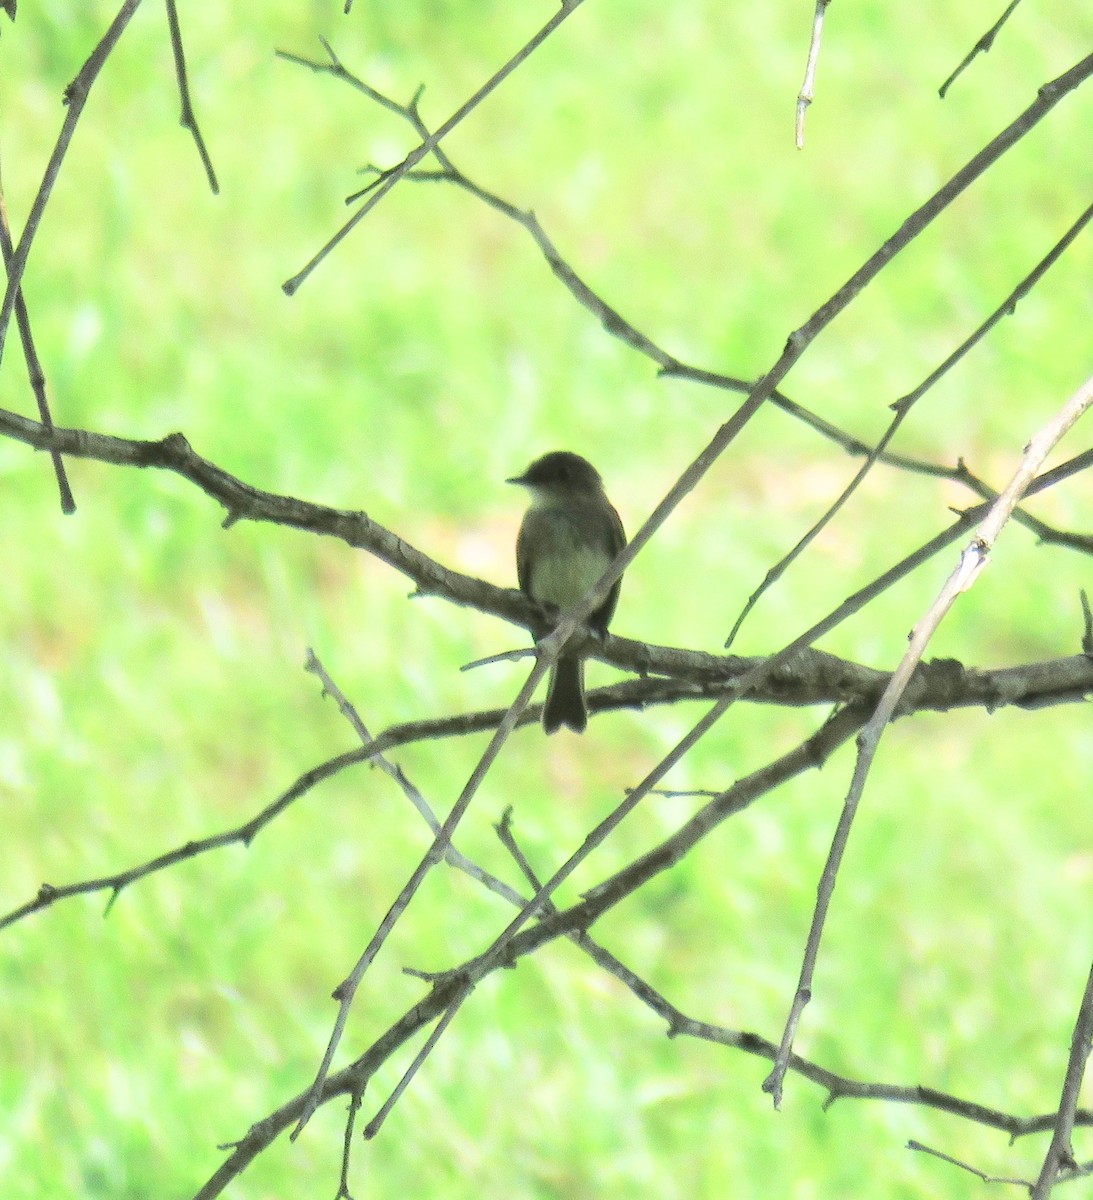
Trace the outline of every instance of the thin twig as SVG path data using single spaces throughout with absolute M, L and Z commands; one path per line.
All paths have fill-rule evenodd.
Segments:
M 925 1153 L 957 1167 L 978 1177 L 985 1183 L 991 1184 L 998 1183 L 1011 1184 L 1029 1189 L 1033 1186 L 1031 1181 L 1016 1177 L 990 1175 L 975 1167 L 945 1153 L 914 1140 L 910 1140 L 907 1144 L 907 1149 Z
M 177 13 L 176 0 L 166 0 L 166 7 L 176 74 L 181 106 L 180 122 L 183 128 L 190 130 L 207 176 L 208 183 L 213 194 L 220 194 L 216 174 L 193 109 L 189 89 L 183 42 Z
M 358 1089 L 351 1092 L 347 1115 L 343 1143 L 342 1160 L 339 1187 L 335 1200 L 353 1200 L 348 1183 L 351 1161 L 354 1128 L 357 1115 L 361 1107 L 363 1096 L 363 1089 Z
M 302 774 L 289 788 L 250 819 L 237 827 L 202 839 L 192 840 L 150 860 L 110 875 L 61 886 L 44 883 L 31 900 L 0 917 L 0 930 L 30 915 L 69 897 L 104 891 L 111 892 L 105 911 L 109 912 L 124 889 L 140 879 L 201 855 L 234 844 L 248 847 L 258 833 L 296 801 L 320 783 L 350 766 L 367 760 L 368 755 L 360 750 L 336 756 Z
M 797 149 L 804 149 L 804 131 L 806 111 L 813 101 L 816 70 L 826 9 L 832 0 L 816 0 L 811 38 L 804 79 L 797 100 L 795 138 Z
M 961 593 L 969 589 L 981 572 L 1000 533 L 1047 455 L 1093 402 L 1093 376 L 1082 385 L 1049 423 L 1032 437 L 1011 480 L 993 505 L 929 610 L 911 633 L 910 644 L 871 718 L 858 737 L 859 751 L 853 777 L 818 887 L 817 900 L 804 953 L 798 986 L 789 1012 L 774 1068 L 763 1084 L 763 1089 L 771 1094 L 776 1108 L 780 1105 L 783 1079 L 801 1016 L 811 997 L 812 981 L 827 914 L 842 858 L 867 778 L 885 728 L 894 715 L 908 683 L 938 625 Z
M 2 361 L 6 335 L 30 249 L 91 88 L 103 66 L 142 0 L 124 0 L 106 32 L 64 94 L 68 110 L 19 241 L 7 266 L 7 286 L 0 309 L 0 361 Z
M 1061 256 L 1093 217 L 1093 205 L 1089 205 L 1062 237 L 983 322 L 958 346 L 915 388 L 893 403 L 894 415 L 889 425 L 851 481 L 836 500 L 790 551 L 771 568 L 758 588 L 752 593 L 736 621 L 725 643 L 726 649 L 732 645 L 743 623 L 764 593 L 779 580 L 788 568 L 818 536 L 856 491 L 895 436 L 900 426 L 916 403 L 1006 316 L 1013 315 L 1017 305 Z
M 1093 658 L 1093 607 L 1091 607 L 1087 592 L 1083 588 L 1080 592 L 1080 599 L 1083 615 L 1083 635 L 1081 641 L 1081 648 L 1086 656 Z
M 413 739 L 392 743 L 390 729 L 378 738 L 373 738 L 353 704 L 349 701 L 313 652 L 309 650 L 305 667 L 320 679 L 325 693 L 331 696 L 360 739 L 364 753 L 371 764 L 379 768 L 393 780 L 421 817 L 435 837 L 441 831 L 442 823 L 425 797 L 407 776 L 403 769 L 380 749 L 381 745 L 409 744 Z M 443 852 L 443 862 L 472 878 L 511 904 L 521 907 L 527 901 L 514 889 L 467 857 L 450 842 Z
M 979 54 L 988 52 L 992 48 L 994 40 L 1002 27 L 1019 4 L 1021 0 L 1011 0 L 1007 7 L 999 19 L 977 42 L 953 72 L 939 88 L 939 96 L 944 99 L 950 87 L 961 74 Z
M 34 341 L 23 290 L 21 284 L 15 295 L 15 314 L 30 385 L 36 400 L 40 419 L 44 427 L 52 430 L 53 424 L 46 391 L 46 380 Z M 50 454 L 58 486 L 62 512 L 68 516 L 77 510 L 62 457 L 55 449 Z M 14 254 L 2 180 L 0 177 L 0 249 L 6 271 L 10 273 Z
M 354 215 L 299 272 L 282 285 L 284 292 L 291 296 L 326 257 L 412 168 L 434 151 L 441 141 L 471 113 L 543 43 L 548 39 L 579 6 L 584 0 L 569 0 L 526 43 L 443 123 L 395 167 L 386 172 Z
M 334 997 L 339 1003 L 339 1009 L 326 1050 L 309 1093 L 309 1099 L 292 1134 L 293 1141 L 299 1136 L 322 1099 L 324 1083 L 341 1039 L 356 992 L 364 975 L 387 939 L 391 931 L 431 870 L 442 859 L 455 831 L 495 760 L 524 713 L 538 684 L 553 664 L 556 653 L 539 656 L 522 688 L 500 721 L 455 804 L 435 835 L 433 841 L 392 904 L 350 973 L 335 990 Z M 429 1049 L 447 1026 L 472 985 L 460 992 L 427 1043 Z
M 1058 1112 L 1051 1142 L 1031 1195 L 1031 1200 L 1046 1200 L 1058 1178 L 1061 1168 L 1075 1166 L 1071 1139 L 1083 1077 L 1093 1044 L 1093 966 L 1091 966 L 1072 1037 L 1071 1045 Z

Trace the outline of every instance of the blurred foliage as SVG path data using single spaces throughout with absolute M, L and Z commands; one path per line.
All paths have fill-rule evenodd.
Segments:
M 251 483 L 367 513 L 446 564 L 509 585 L 520 501 L 501 481 L 542 451 L 565 444 L 594 459 L 631 531 L 737 404 L 731 395 L 660 378 L 563 293 L 521 229 L 443 185 L 401 184 L 289 301 L 280 289 L 348 215 L 342 203 L 368 164 L 392 165 L 414 142 L 409 130 L 346 86 L 275 58 L 277 47 L 321 59 L 324 35 L 350 70 L 404 102 L 425 82 L 422 113 L 435 126 L 532 34 L 551 6 L 404 0 L 310 3 L 182 8 L 194 103 L 222 185 L 214 198 L 183 128 L 162 7 L 142 5 L 91 95 L 32 254 L 24 283 L 58 423 L 149 439 L 181 428 L 198 451 Z M 791 142 L 812 12 L 805 6 L 598 0 L 585 6 L 446 143 L 466 173 L 536 214 L 587 283 L 673 354 L 748 378 L 768 368 L 786 339 L 906 217 L 1093 42 L 1093 16 L 1068 4 L 1024 6 L 940 103 L 935 89 L 997 15 L 997 3 L 832 6 L 803 154 Z M 281 529 L 219 526 L 222 513 L 180 479 L 70 462 L 79 515 L 61 518 L 46 458 L 1 441 L 0 800 L 5 814 L 3 912 L 40 886 L 102 875 L 244 820 L 354 736 L 300 666 L 311 645 L 375 731 L 392 722 L 503 703 L 515 693 L 520 666 L 459 673 L 459 664 L 512 646 L 512 629 L 436 600 L 407 601 L 408 582 L 365 555 Z M 141 881 L 102 919 L 105 896 L 67 902 L 5 931 L 0 942 L 0 1173 L 4 1197 L 188 1195 L 212 1172 L 228 1142 L 311 1080 L 335 1014 L 329 999 L 428 842 L 424 828 L 384 776 L 361 769 L 320 786 L 255 841 Z M 1081 708 L 902 720 L 889 732 L 845 862 L 799 1051 L 858 1078 L 929 1085 L 1020 1114 L 1054 1108 L 1091 941 L 1093 729 Z M 981 1195 L 976 1180 L 902 1149 L 912 1136 L 999 1174 L 1034 1174 L 1046 1141 L 1019 1142 L 926 1111 L 846 1102 L 823 1114 L 815 1087 L 791 1076 L 780 1116 L 759 1090 L 766 1063 L 678 1040 L 567 943 L 482 984 L 375 1142 L 356 1150 L 359 1195 L 560 1198 L 631 1192 L 678 1198 Z M 1073 94 L 876 280 L 791 373 L 788 394 L 869 441 L 881 434 L 892 402 L 917 383 L 1011 291 L 1087 204 L 1091 92 Z M 595 934 L 687 1013 L 777 1038 L 793 991 L 816 884 L 852 764 L 848 748 L 824 769 L 763 799 L 598 926 Z M 774 409 L 760 415 L 627 574 L 616 632 L 716 651 L 748 594 L 844 487 L 856 463 Z M 896 448 L 1006 480 L 1029 436 L 1088 373 L 1090 240 L 1087 232 L 1017 311 L 919 404 Z M 585 738 L 515 737 L 461 829 L 460 846 L 516 882 L 490 825 L 513 803 L 517 834 L 542 873 L 559 863 L 698 715 L 686 706 L 599 718 Z M 955 487 L 881 470 L 744 626 L 740 652 L 773 651 L 936 530 L 971 499 Z M 984 668 L 1076 653 L 1088 563 L 1010 528 L 989 571 L 944 625 L 932 650 Z M 19 231 L 63 118 L 60 96 L 114 13 L 100 0 L 80 6 L 24 5 L 0 41 L 0 149 L 7 206 Z M 360 994 L 343 1050 L 355 1054 L 421 994 L 401 966 L 439 969 L 481 949 L 509 915 L 468 881 L 440 870 L 415 902 Z M 676 771 L 673 788 L 722 787 L 807 735 L 822 714 L 739 707 Z M 329 1105 L 295 1145 L 282 1138 L 234 1187 L 240 1199 L 335 1194 L 343 1113 Z M 830 650 L 888 668 L 950 566 L 932 563 L 823 643 Z M 653 797 L 585 867 L 566 899 L 669 833 L 698 801 Z M 485 742 L 409 747 L 398 759 L 439 811 L 448 811 Z M 1031 506 L 1059 526 L 1088 529 L 1093 484 L 1081 477 Z M 0 404 L 31 412 L 14 331 L 0 373 Z M 406 1062 L 390 1062 L 365 1100 L 376 1105 Z

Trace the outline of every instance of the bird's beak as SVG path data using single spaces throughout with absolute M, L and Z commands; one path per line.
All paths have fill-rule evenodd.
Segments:
M 527 485 L 526 475 L 521 476 L 506 478 L 505 482 L 510 484 L 519 485 Z

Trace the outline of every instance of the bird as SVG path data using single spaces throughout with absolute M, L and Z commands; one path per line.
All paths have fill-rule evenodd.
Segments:
M 523 474 L 505 481 L 526 488 L 531 500 L 522 522 L 516 544 L 517 573 L 520 589 L 535 603 L 564 615 L 579 604 L 626 545 L 626 536 L 620 517 L 606 495 L 600 475 L 588 460 L 570 451 L 552 451 L 533 461 Z M 550 735 L 563 726 L 582 734 L 588 724 L 580 654 L 563 652 L 553 666 L 542 716 L 544 731 Z M 616 609 L 622 579 L 616 581 L 602 602 L 587 618 L 588 625 L 603 635 Z

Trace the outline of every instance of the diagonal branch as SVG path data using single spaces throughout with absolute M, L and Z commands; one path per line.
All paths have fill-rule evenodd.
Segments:
M 913 673 L 932 635 L 959 595 L 971 587 L 986 564 L 994 543 L 1049 452 L 1093 403 L 1093 376 L 1072 396 L 1055 417 L 1032 438 L 1010 482 L 994 504 L 927 614 L 912 632 L 908 648 L 867 725 L 859 736 L 859 753 L 851 784 L 818 887 L 818 896 L 804 954 L 799 982 L 786 1023 L 779 1052 L 774 1068 L 762 1086 L 772 1095 L 776 1108 L 780 1105 L 783 1079 L 800 1017 L 811 998 L 812 981 L 827 913 L 850 830 L 883 732 L 895 713 Z
M 445 121 L 395 167 L 383 174 L 357 212 L 298 273 L 283 284 L 282 288 L 287 295 L 292 296 L 321 262 L 393 188 L 414 167 L 436 149 L 442 140 L 451 132 L 533 53 L 579 7 L 583 0 L 567 0 L 553 16 L 492 76 Z
M 176 0 L 165 0 L 173 55 L 181 105 L 180 124 L 190 131 L 204 168 L 212 194 L 219 194 L 219 186 L 213 165 L 193 109 L 189 88 L 183 41 L 178 17 Z
M 939 88 L 939 97 L 944 99 L 949 89 L 956 80 L 979 54 L 989 52 L 993 45 L 995 39 L 1003 26 L 1018 6 L 1021 0 L 1011 0 L 1002 14 L 995 23 L 976 43 L 957 67 Z
M 7 286 L 0 308 L 0 360 L 2 360 L 7 332 L 29 253 L 70 143 L 92 87 L 102 68 L 142 0 L 124 0 L 108 29 L 64 94 L 68 110 L 59 135 L 17 246 L 7 265 Z
M 1093 1044 L 1093 966 L 1091 966 L 1073 1033 L 1069 1058 L 1052 1139 L 1031 1195 L 1031 1200 L 1046 1200 L 1058 1178 L 1061 1168 L 1075 1166 L 1071 1138 L 1082 1081 Z
M 45 387 L 46 380 L 34 341 L 23 290 L 21 284 L 15 294 L 14 310 L 18 327 L 30 385 L 35 396 L 41 422 L 47 428 L 52 428 L 52 419 Z M 57 451 L 52 450 L 51 457 L 59 491 L 62 512 L 69 516 L 77 510 L 62 457 Z M 0 179 L 0 247 L 6 272 L 10 273 L 14 252 L 3 189 Z
M 848 485 L 829 508 L 792 549 L 770 569 L 757 590 L 752 593 L 733 626 L 725 646 L 731 646 L 745 620 L 764 593 L 779 580 L 788 568 L 812 543 L 859 487 L 890 443 L 915 404 L 1003 318 L 1013 313 L 1018 302 L 1025 297 L 1048 270 L 1062 255 L 1093 217 L 1093 205 L 1089 205 L 1049 252 L 1021 281 L 992 313 L 916 387 L 893 404 L 894 415 L 888 427 Z

